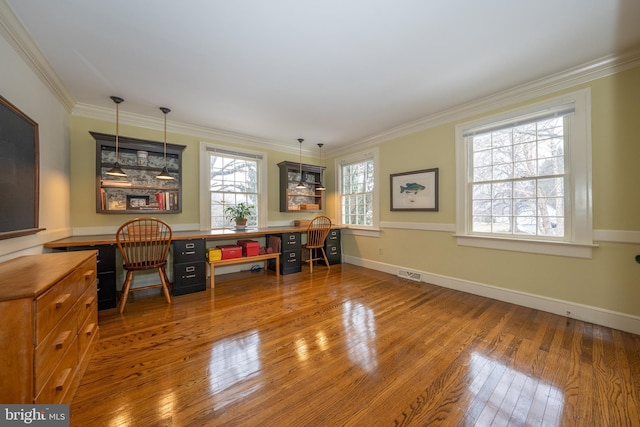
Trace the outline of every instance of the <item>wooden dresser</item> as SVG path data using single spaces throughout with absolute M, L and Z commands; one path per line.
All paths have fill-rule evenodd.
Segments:
M 3 370 L 0 380 L 0 403 L 70 403 L 86 368 L 98 338 L 97 305 L 96 258 L 97 250 L 24 256 L 0 263 L 0 364 Z

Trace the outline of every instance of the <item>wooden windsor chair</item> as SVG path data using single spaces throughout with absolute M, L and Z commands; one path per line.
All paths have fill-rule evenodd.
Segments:
M 123 259 L 123 268 L 127 271 L 119 306 L 119 313 L 123 312 L 130 292 L 152 288 L 161 287 L 167 303 L 171 303 L 169 288 L 170 283 L 166 271 L 167 257 L 172 239 L 172 229 L 166 222 L 155 218 L 137 218 L 126 222 L 120 226 L 116 233 L 116 242 Z M 156 269 L 162 282 L 155 285 L 131 288 L 134 272 Z
M 318 260 L 324 260 L 326 267 L 330 269 L 329 263 L 324 249 L 325 241 L 328 234 L 331 228 L 331 219 L 325 216 L 317 216 L 309 224 L 307 230 L 307 242 L 302 248 L 309 250 L 309 259 L 304 262 L 309 262 L 310 272 L 312 272 L 314 262 Z M 319 257 L 318 253 L 318 249 L 321 251 L 322 257 Z

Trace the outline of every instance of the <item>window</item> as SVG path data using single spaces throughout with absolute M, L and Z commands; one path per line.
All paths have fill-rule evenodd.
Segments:
M 267 202 L 261 188 L 266 188 L 266 174 L 263 165 L 266 157 L 263 153 L 234 151 L 226 148 L 203 143 L 201 147 L 201 169 L 204 174 L 201 178 L 201 206 L 206 207 L 201 212 L 201 229 L 212 229 L 230 227 L 234 224 L 232 220 L 225 217 L 224 212 L 226 207 L 238 204 L 242 202 L 254 206 L 253 215 L 248 219 L 247 226 L 252 227 L 262 226 L 266 219 L 265 211 Z
M 459 237 L 476 239 L 459 239 L 459 243 L 517 250 L 578 256 L 590 255 L 590 249 L 579 248 L 575 251 L 556 248 L 552 250 L 536 243 L 558 243 L 591 246 L 590 158 L 589 91 L 585 90 L 532 106 L 474 122 L 457 126 L 458 188 L 458 212 L 457 233 Z M 510 241 L 528 242 L 526 246 L 515 247 Z M 494 239 L 493 243 L 479 242 L 482 237 Z
M 378 195 L 377 149 L 369 151 L 338 160 L 338 166 L 340 189 L 340 216 L 342 224 L 367 228 L 378 228 Z

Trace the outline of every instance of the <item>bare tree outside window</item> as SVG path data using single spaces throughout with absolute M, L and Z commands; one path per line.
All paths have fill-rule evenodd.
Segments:
M 564 117 L 556 117 L 489 131 L 470 136 L 472 173 L 471 182 L 472 218 L 472 231 L 480 233 L 492 233 L 528 236 L 563 237 L 565 232 L 565 152 Z
M 211 228 L 223 228 L 232 226 L 233 222 L 229 218 L 225 218 L 224 210 L 227 206 L 236 205 L 242 202 L 254 207 L 252 216 L 248 218 L 247 226 L 256 227 L 258 223 L 259 188 L 258 183 L 258 161 L 249 159 L 241 159 L 233 157 L 211 154 L 210 159 Z

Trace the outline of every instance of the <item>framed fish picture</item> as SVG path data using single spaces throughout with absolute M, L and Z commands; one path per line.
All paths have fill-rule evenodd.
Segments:
M 438 211 L 438 168 L 391 174 L 390 177 L 390 207 L 391 211 Z

